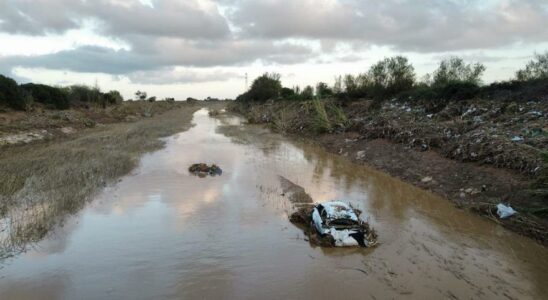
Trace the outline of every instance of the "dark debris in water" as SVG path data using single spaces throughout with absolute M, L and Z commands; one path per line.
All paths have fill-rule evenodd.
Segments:
M 209 175 L 210 176 L 218 176 L 222 175 L 222 169 L 218 166 L 215 163 L 210 166 L 204 163 L 197 163 L 192 165 L 189 168 L 189 172 L 193 174 L 202 178 L 203 178 Z

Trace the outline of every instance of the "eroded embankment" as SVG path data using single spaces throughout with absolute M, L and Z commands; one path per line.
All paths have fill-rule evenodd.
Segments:
M 322 100 L 306 102 L 290 102 L 282 101 L 250 105 L 234 104 L 231 109 L 245 115 L 251 122 L 269 124 L 274 130 L 306 138 L 325 147 L 328 151 L 342 155 L 359 164 L 367 164 L 421 187 L 435 192 L 449 199 L 459 206 L 469 208 L 495 221 L 512 230 L 533 238 L 546 245 L 548 241 L 546 158 L 546 150 L 548 146 L 548 104 L 544 101 L 521 102 L 472 100 L 450 103 L 440 110 L 432 111 L 423 106 L 395 101 L 386 102 L 380 107 L 372 107 L 370 101 L 357 101 L 349 103 Z M 496 217 L 494 206 L 501 202 L 508 203 L 518 210 L 519 214 L 509 219 L 501 220 Z
M 95 192 L 131 171 L 137 164 L 142 154 L 161 148 L 165 144 L 160 138 L 188 129 L 191 125 L 192 114 L 201 107 L 199 105 L 179 105 L 174 109 L 153 117 L 130 123 L 115 123 L 81 131 L 68 138 L 33 143 L 28 145 L 4 146 L 0 154 L 0 257 L 11 255 L 14 251 L 23 250 L 28 243 L 41 240 L 53 226 L 62 222 L 67 215 L 79 211 Z

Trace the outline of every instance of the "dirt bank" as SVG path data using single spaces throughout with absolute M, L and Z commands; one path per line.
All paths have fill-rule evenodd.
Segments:
M 98 114 L 94 121 L 105 120 L 102 125 L 91 128 L 79 128 L 69 135 L 51 135 L 44 139 L 15 145 L 3 145 L 0 155 L 0 257 L 9 255 L 15 251 L 23 250 L 28 243 L 41 240 L 53 226 L 62 222 L 65 216 L 79 211 L 93 194 L 101 188 L 114 182 L 120 177 L 130 172 L 137 164 L 142 154 L 162 147 L 164 143 L 160 138 L 188 129 L 191 125 L 192 114 L 203 106 L 199 104 L 176 104 L 142 103 L 148 107 L 148 112 L 154 112 L 131 121 L 125 120 L 130 114 L 126 114 L 122 122 L 116 123 L 108 111 Z M 59 124 L 55 122 L 71 122 L 70 118 L 63 120 L 44 118 L 40 121 L 19 117 L 9 123 L 18 128 L 29 122 L 34 122 L 32 126 L 39 128 L 45 124 Z M 76 111 L 64 111 L 62 112 L 44 112 L 45 115 L 58 113 L 81 116 L 86 112 Z M 141 109 L 135 104 L 128 104 L 120 109 L 137 112 Z M 74 128 L 81 121 L 73 121 Z M 9 125 L 3 124 L 4 129 Z
M 523 102 L 474 100 L 451 103 L 440 110 L 433 112 L 422 106 L 394 100 L 385 102 L 381 107 L 372 107 L 372 102 L 364 100 L 347 103 L 324 101 L 318 110 L 318 102 L 292 102 L 282 101 L 251 105 L 234 105 L 232 109 L 247 116 L 251 122 L 268 124 L 275 130 L 322 145 L 328 151 L 339 154 L 358 164 L 367 164 L 401 179 L 444 196 L 460 207 L 473 210 L 512 230 L 533 238 L 544 245 L 548 244 L 548 230 L 546 182 L 546 162 L 542 159 L 548 144 L 547 124 L 548 106 L 545 101 L 535 101 Z M 509 219 L 501 220 L 495 217 L 494 205 L 501 202 L 508 203 L 518 210 L 519 214 Z

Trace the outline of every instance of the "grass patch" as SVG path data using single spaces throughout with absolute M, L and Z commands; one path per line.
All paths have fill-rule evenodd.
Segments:
M 318 99 L 313 99 L 312 102 L 313 114 L 312 118 L 312 123 L 315 131 L 320 132 L 327 132 L 331 131 L 332 127 L 331 123 L 328 117 L 327 111 L 326 111 L 324 103 Z

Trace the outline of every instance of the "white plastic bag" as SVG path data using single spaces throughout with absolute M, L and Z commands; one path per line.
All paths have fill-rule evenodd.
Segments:
M 497 205 L 497 213 L 501 219 L 504 219 L 509 217 L 517 213 L 514 209 L 509 206 L 504 205 L 504 204 L 501 203 Z

